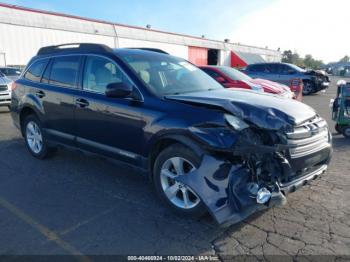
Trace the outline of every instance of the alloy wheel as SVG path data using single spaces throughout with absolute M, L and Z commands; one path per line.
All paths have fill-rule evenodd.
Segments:
M 34 121 L 31 121 L 27 123 L 26 130 L 26 139 L 29 147 L 31 151 L 35 153 L 35 154 L 39 154 L 42 150 L 43 146 L 43 139 L 41 131 L 39 127 Z
M 191 209 L 197 206 L 200 202 L 200 198 L 187 186 L 182 183 L 176 181 L 175 178 L 179 176 L 186 175 L 196 170 L 195 166 L 189 161 L 183 158 L 179 157 L 173 157 L 164 162 L 162 166 L 160 175 L 161 183 L 162 188 L 165 195 L 170 202 L 179 208 L 184 209 Z

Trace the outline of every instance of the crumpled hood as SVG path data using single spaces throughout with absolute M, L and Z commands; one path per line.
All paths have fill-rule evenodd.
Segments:
M 294 125 L 298 125 L 314 117 L 316 113 L 312 108 L 300 102 L 279 96 L 263 93 L 254 92 L 250 90 L 219 89 L 211 91 L 196 92 L 178 95 L 172 95 L 166 96 L 167 99 L 179 101 L 192 104 L 214 106 L 229 112 L 238 117 L 254 124 L 261 128 L 277 130 L 283 129 L 287 129 Z
M 255 84 L 260 85 L 263 87 L 264 91 L 269 93 L 280 94 L 285 92 L 288 91 L 288 87 L 284 85 L 278 83 L 263 79 L 252 79 L 249 81 Z

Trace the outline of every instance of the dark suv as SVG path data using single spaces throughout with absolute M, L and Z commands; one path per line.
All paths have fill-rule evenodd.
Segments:
M 64 145 L 118 159 L 143 169 L 149 176 L 160 198 L 177 212 L 183 215 L 198 217 L 209 211 L 218 223 L 238 222 L 256 211 L 285 202 L 285 194 L 293 191 L 326 171 L 331 152 L 331 139 L 326 122 L 316 114 L 314 110 L 306 105 L 286 98 L 257 93 L 249 90 L 227 90 L 205 73 L 185 60 L 155 51 L 131 49 L 111 49 L 103 45 L 89 44 L 43 47 L 29 63 L 19 80 L 13 86 L 12 115 L 15 125 L 22 131 L 29 153 L 40 159 L 47 157 L 55 146 Z
M 284 63 L 260 63 L 258 64 L 252 64 L 247 66 L 244 71 L 245 73 L 254 78 L 261 78 L 281 83 L 290 86 L 292 79 L 302 79 L 304 87 L 303 88 L 303 94 L 308 95 L 325 89 L 329 87 L 330 82 L 328 76 L 320 71 L 312 70 L 305 70 L 299 67 L 292 64 Z

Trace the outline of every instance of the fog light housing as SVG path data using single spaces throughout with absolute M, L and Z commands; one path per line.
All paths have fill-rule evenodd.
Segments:
M 258 204 L 263 204 L 267 203 L 270 199 L 272 194 L 271 193 L 269 190 L 264 187 L 262 189 L 261 187 L 257 193 L 257 195 L 256 200 Z

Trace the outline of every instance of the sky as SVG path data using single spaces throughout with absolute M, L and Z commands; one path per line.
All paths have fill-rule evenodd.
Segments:
M 34 8 L 98 19 L 119 23 L 144 27 L 149 24 L 155 29 L 198 36 L 204 35 L 210 39 L 223 40 L 227 38 L 232 42 L 276 49 L 297 51 L 300 55 L 312 54 L 312 56 L 325 62 L 337 61 L 346 55 L 350 55 L 350 35 L 348 31 L 350 23 L 348 17 L 350 10 L 350 0 L 203 0 L 100 0 L 96 1 L 76 0 L 52 0 L 48 1 L 38 0 L 0 0 L 2 2 Z

